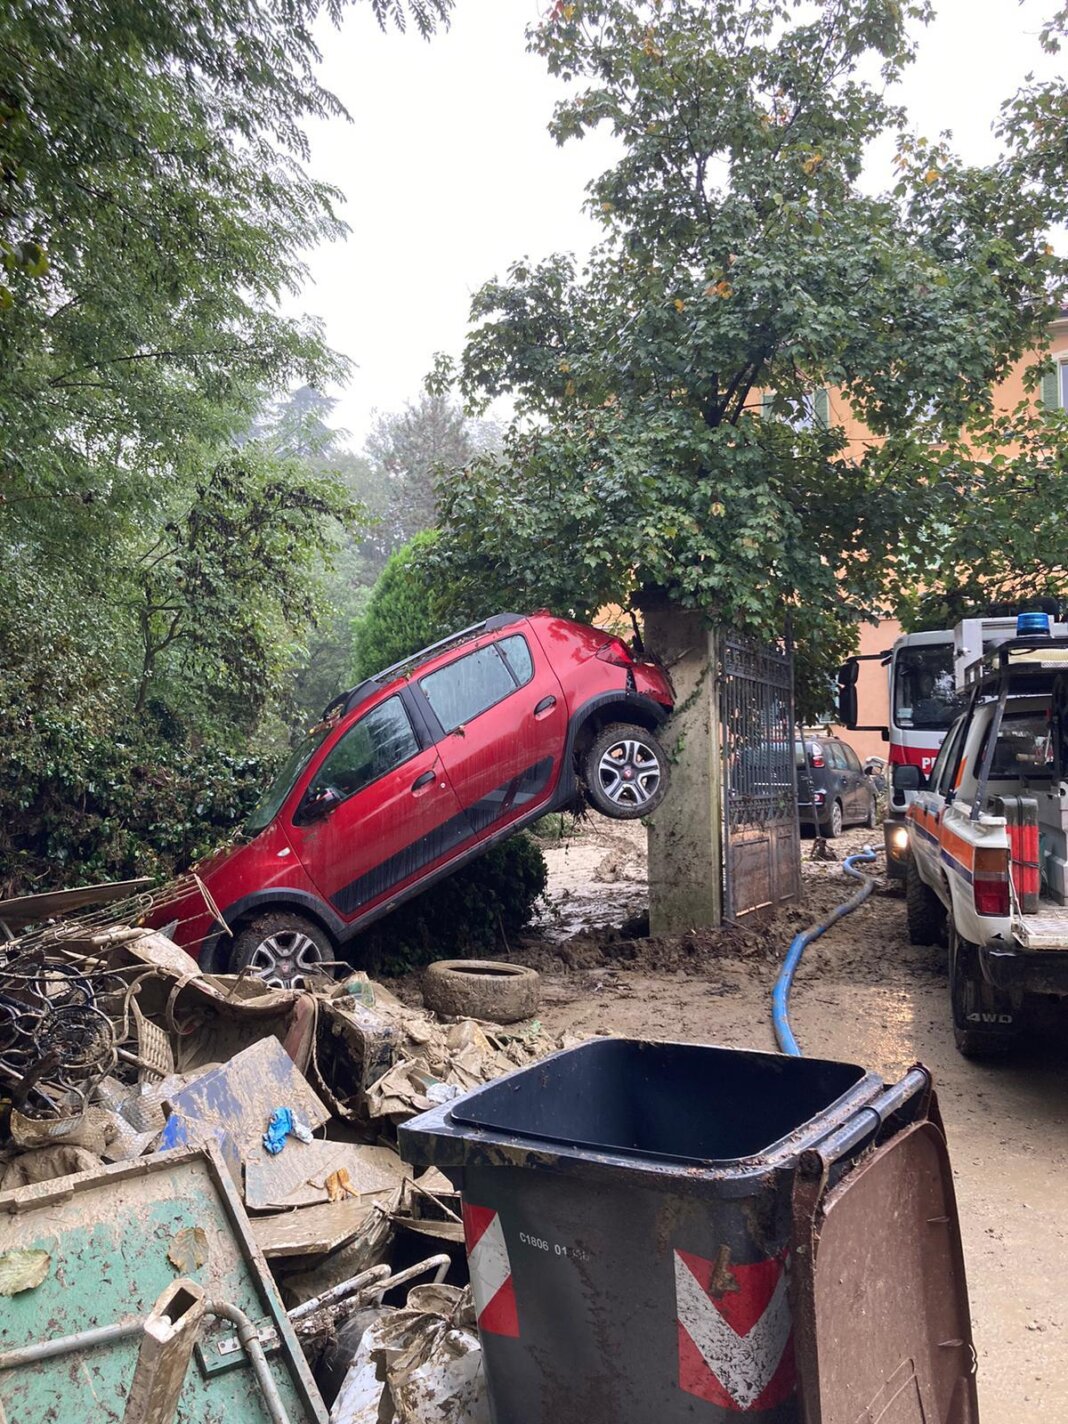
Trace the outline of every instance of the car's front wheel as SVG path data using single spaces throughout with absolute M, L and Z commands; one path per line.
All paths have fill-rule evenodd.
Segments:
M 938 944 L 945 934 L 946 912 L 939 897 L 921 878 L 911 854 L 906 863 L 905 873 L 906 887 L 906 919 L 909 942 L 914 945 L 924 946 Z
M 604 728 L 595 738 L 584 756 L 582 772 L 591 806 L 606 816 L 617 819 L 637 819 L 654 811 L 663 801 L 669 786 L 669 766 L 666 753 L 656 737 L 643 728 L 629 724 L 613 724 Z
M 329 972 L 323 966 L 335 957 L 333 943 L 322 928 L 305 917 L 285 911 L 265 912 L 247 924 L 236 936 L 230 958 L 230 970 L 235 973 L 244 970 L 270 987 L 286 989 L 306 987 L 310 980 Z

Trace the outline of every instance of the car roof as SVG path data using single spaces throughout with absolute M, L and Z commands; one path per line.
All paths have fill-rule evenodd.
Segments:
M 322 719 L 326 720 L 336 712 L 339 717 L 344 717 L 368 701 L 373 695 L 406 681 L 414 671 L 428 664 L 442 660 L 456 649 L 483 636 L 526 621 L 524 615 L 507 612 L 498 614 L 462 629 L 396 662 L 333 699 L 322 712 Z

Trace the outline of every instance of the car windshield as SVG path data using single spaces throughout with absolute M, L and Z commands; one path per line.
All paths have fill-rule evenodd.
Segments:
M 953 650 L 950 642 L 901 648 L 894 657 L 894 721 L 899 728 L 921 730 L 943 730 L 949 727 L 963 708 L 964 695 L 956 689 L 953 672 Z
M 283 764 L 271 785 L 264 794 L 246 821 L 244 827 L 245 833 L 251 836 L 257 835 L 267 827 L 277 814 L 291 789 L 330 729 L 321 725 L 308 734 L 292 751 Z

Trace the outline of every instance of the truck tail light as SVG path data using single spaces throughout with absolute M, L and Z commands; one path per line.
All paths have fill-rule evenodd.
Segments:
M 599 660 L 618 666 L 629 668 L 634 666 L 635 660 L 625 643 L 620 638 L 613 638 L 599 649 L 596 656 Z
M 974 902 L 976 911 L 979 915 L 1006 917 L 1010 914 L 1009 853 L 1007 848 L 978 848 L 975 854 L 975 865 L 973 879 Z

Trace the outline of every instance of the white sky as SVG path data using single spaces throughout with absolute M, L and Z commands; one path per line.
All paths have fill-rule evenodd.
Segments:
M 340 31 L 321 29 L 322 80 L 342 101 L 355 121 L 315 124 L 310 130 L 313 172 L 346 193 L 344 215 L 353 230 L 347 242 L 317 249 L 309 258 L 312 279 L 297 306 L 325 319 L 328 342 L 357 364 L 348 389 L 329 392 L 340 398 L 333 423 L 348 429 L 352 448 L 361 447 L 373 410 L 392 411 L 418 395 L 436 350 L 460 354 L 472 292 L 519 257 L 539 258 L 559 249 L 585 254 L 598 232 L 581 211 L 584 184 L 612 161 L 611 141 L 600 134 L 557 148 L 545 130 L 558 90 L 539 58 L 525 53 L 524 28 L 549 7 L 550 0 L 456 0 L 451 28 L 425 44 L 414 34 L 380 33 L 366 4 L 352 6 Z M 918 130 L 932 136 L 948 127 L 965 158 L 980 162 L 995 151 L 990 129 L 1000 101 L 1015 90 L 1029 69 L 1050 71 L 1036 41 L 1041 22 L 1057 7 L 1055 0 L 935 0 L 939 18 L 920 35 L 920 54 L 900 92 Z

